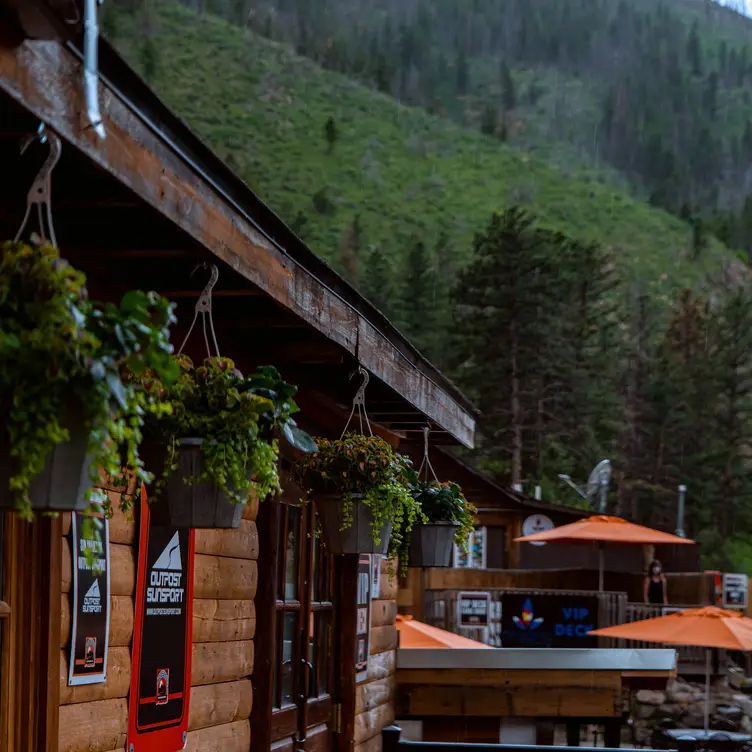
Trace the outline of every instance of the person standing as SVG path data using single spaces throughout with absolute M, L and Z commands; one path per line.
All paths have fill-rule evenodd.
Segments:
M 668 605 L 667 590 L 667 581 L 660 561 L 656 559 L 651 562 L 644 580 L 644 599 L 646 604 L 651 605 Z

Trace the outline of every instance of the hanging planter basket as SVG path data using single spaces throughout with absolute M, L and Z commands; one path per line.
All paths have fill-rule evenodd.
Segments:
M 182 528 L 215 528 L 232 529 L 240 527 L 244 504 L 232 503 L 230 495 L 210 480 L 195 481 L 205 472 L 204 458 L 202 450 L 203 438 L 184 438 L 178 440 L 179 452 L 176 463 L 177 467 L 169 476 L 166 481 L 162 497 L 152 508 L 152 515 L 156 523 Z
M 340 495 L 319 495 L 315 501 L 316 511 L 320 520 L 323 539 L 329 552 L 333 554 L 386 554 L 392 534 L 392 521 L 385 523 L 378 532 L 378 536 L 374 536 L 373 523 L 373 515 L 360 496 L 352 496 L 352 520 L 345 519 L 343 502 Z M 380 544 L 375 544 L 374 537 L 379 537 Z
M 92 458 L 88 453 L 89 434 L 82 416 L 77 411 L 69 410 L 65 425 L 71 435 L 68 441 L 59 443 L 47 457 L 44 468 L 31 483 L 29 493 L 32 510 L 37 512 L 52 511 L 56 512 L 71 511 L 84 511 L 88 504 L 86 497 L 91 484 L 89 474 Z M 7 431 L 0 431 L 0 510 L 14 510 L 13 496 L 9 489 L 9 482 L 14 473 L 14 462 L 10 452 L 10 443 Z
M 459 524 L 452 522 L 437 522 L 416 525 L 413 529 L 410 542 L 408 567 L 451 567 L 455 537 Z

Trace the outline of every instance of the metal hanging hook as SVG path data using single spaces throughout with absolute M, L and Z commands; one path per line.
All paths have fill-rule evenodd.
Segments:
M 432 476 L 435 482 L 439 483 L 438 478 L 431 464 L 429 456 L 429 444 L 430 426 L 426 425 L 423 429 L 424 443 L 424 453 L 422 461 L 418 471 L 418 478 L 420 479 L 421 474 L 425 468 L 426 474 L 425 476 L 428 480 L 428 471 L 430 470 Z
M 364 419 L 368 430 L 368 434 L 372 436 L 372 430 L 365 406 L 365 391 L 370 379 L 370 375 L 366 369 L 359 365 L 358 368 L 349 375 L 350 380 L 359 375 L 363 377 L 363 381 L 361 385 L 358 389 L 353 399 L 351 412 L 346 425 L 342 433 L 341 439 L 345 435 L 348 429 L 356 410 L 357 409 L 361 433 L 363 433 L 363 423 Z
M 44 123 L 40 123 L 36 132 L 24 138 L 20 148 L 20 155 L 24 154 L 30 145 L 36 141 L 40 143 L 49 145 L 49 153 L 38 173 L 27 195 L 27 205 L 25 214 L 14 241 L 19 241 L 28 223 L 31 213 L 32 207 L 36 205 L 39 228 L 43 240 L 47 240 L 57 248 L 57 244 L 52 217 L 51 196 L 51 175 L 61 156 L 62 146 L 60 139 L 54 132 L 48 129 Z M 45 230 L 45 218 L 47 226 Z
M 215 264 L 208 264 L 205 262 L 200 262 L 193 270 L 190 276 L 192 276 L 200 269 L 210 269 L 210 278 L 203 290 L 200 294 L 194 308 L 194 315 L 192 323 L 180 348 L 178 354 L 182 352 L 192 332 L 199 314 L 201 315 L 202 319 L 203 332 L 208 356 L 212 357 L 207 331 L 207 318 L 217 358 L 221 357 L 213 324 L 212 311 L 212 292 L 218 280 L 219 273 L 218 268 Z

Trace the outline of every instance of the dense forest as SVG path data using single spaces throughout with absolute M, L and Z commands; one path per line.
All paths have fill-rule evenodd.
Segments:
M 153 86 L 302 237 L 399 325 L 427 356 L 455 378 L 483 412 L 474 462 L 504 482 L 543 487 L 546 500 L 577 503 L 558 473 L 583 481 L 596 460 L 609 456 L 615 469 L 611 509 L 649 524 L 673 527 L 677 484 L 688 484 L 688 531 L 704 543 L 707 565 L 752 569 L 752 484 L 746 460 L 752 439 L 752 309 L 746 265 L 752 226 L 752 201 L 747 199 L 752 142 L 752 50 L 749 21 L 711 3 L 694 1 L 544 0 L 309 0 L 113 0 L 104 8 L 104 31 Z
M 752 251 L 752 202 L 744 199 L 752 188 L 752 99 L 749 88 L 752 83 L 752 22 L 710 1 L 644 0 L 474 0 L 184 0 L 185 4 L 222 15 L 269 38 L 289 43 L 298 53 L 408 103 L 474 127 L 527 149 L 543 149 L 549 157 L 615 169 L 652 201 L 751 255 Z

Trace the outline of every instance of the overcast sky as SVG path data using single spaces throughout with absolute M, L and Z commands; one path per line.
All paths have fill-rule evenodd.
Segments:
M 752 16 L 752 0 L 716 0 L 719 4 L 728 6 L 745 13 L 749 16 Z

